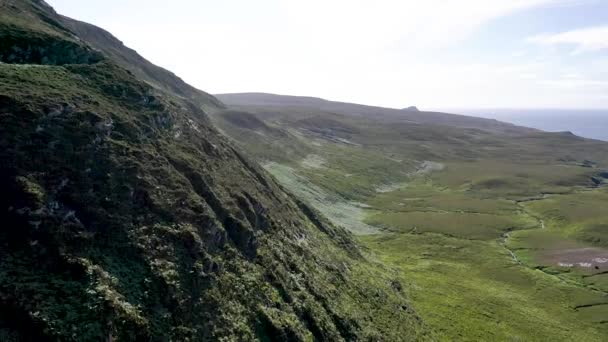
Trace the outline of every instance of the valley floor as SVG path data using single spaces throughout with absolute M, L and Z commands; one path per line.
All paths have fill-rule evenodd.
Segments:
M 552 222 L 546 228 L 541 220 L 550 220 L 544 212 L 537 227 L 522 227 L 497 239 L 479 239 L 463 236 L 451 236 L 443 232 L 424 232 L 391 228 L 378 234 L 360 237 L 360 241 L 369 248 L 372 255 L 388 265 L 395 268 L 411 292 L 412 301 L 423 318 L 435 328 L 445 340 L 537 340 L 604 341 L 608 333 L 608 266 L 608 251 L 564 236 L 560 226 Z M 592 192 L 579 193 L 527 203 L 522 215 L 531 215 L 527 206 L 545 206 L 562 202 L 574 197 L 605 196 L 605 191 L 597 190 Z M 446 230 L 454 226 L 444 222 Z
M 601 186 L 608 182 L 608 144 L 579 138 L 568 134 L 544 133 L 485 121 L 432 114 L 408 117 L 401 113 L 369 119 L 348 114 L 336 114 L 341 108 L 335 105 L 332 112 L 300 107 L 246 107 L 230 112 L 229 121 L 219 116 L 218 125 L 241 146 L 258 159 L 283 186 L 313 206 L 333 222 L 355 234 L 370 259 L 390 271 L 407 293 L 414 308 L 442 341 L 608 341 L 608 209 L 608 186 Z M 446 120 L 447 126 L 428 124 L 429 118 Z M 476 128 L 458 128 L 459 124 L 480 126 Z M 349 106 L 345 112 L 357 109 Z
M 444 340 L 601 341 L 608 337 L 608 254 L 601 224 L 608 221 L 608 215 L 598 203 L 608 203 L 608 191 L 604 188 L 589 188 L 556 189 L 556 194 L 528 198 L 501 194 L 497 196 L 483 189 L 474 190 L 449 187 L 447 173 L 456 171 L 461 165 L 448 163 L 445 170 L 438 168 L 432 171 L 410 173 L 406 182 L 384 186 L 362 203 L 345 201 L 329 195 L 292 169 L 286 174 L 284 169 L 273 163 L 266 167 L 285 185 L 310 201 L 336 223 L 353 229 L 362 244 L 368 248 L 369 256 L 392 269 L 408 291 L 414 307 L 422 317 Z

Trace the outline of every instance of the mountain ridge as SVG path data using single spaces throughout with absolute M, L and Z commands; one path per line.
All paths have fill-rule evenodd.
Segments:
M 227 105 L 234 107 L 290 107 L 313 108 L 317 110 L 345 115 L 371 118 L 378 117 L 384 120 L 408 121 L 423 124 L 442 125 L 465 128 L 478 128 L 491 131 L 508 132 L 514 128 L 535 131 L 535 129 L 524 127 L 519 127 L 509 123 L 501 122 L 497 120 L 464 115 L 429 111 L 408 111 L 400 109 L 326 100 L 321 98 L 301 96 L 281 95 L 266 93 L 234 93 L 230 94 L 214 94 L 217 98 Z

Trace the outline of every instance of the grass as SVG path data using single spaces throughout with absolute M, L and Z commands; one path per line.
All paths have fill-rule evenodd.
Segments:
M 327 145 L 322 147 L 320 155 L 323 159 L 328 161 L 323 170 L 307 169 L 302 170 L 302 174 L 316 184 L 347 199 L 358 201 L 366 199 L 375 194 L 377 189 L 384 185 L 402 182 L 407 179 L 407 174 L 415 167 L 410 163 L 403 163 L 387 158 L 378 158 L 377 154 L 357 147 L 340 145 Z
M 501 235 L 513 229 L 527 229 L 534 226 L 534 222 L 524 217 L 515 217 L 484 214 L 449 212 L 441 212 L 439 213 L 430 211 L 428 212 L 386 213 L 381 213 L 373 215 L 366 220 L 369 224 L 387 228 L 389 230 L 403 232 L 433 232 L 465 239 L 482 240 L 496 239 Z
M 587 319 L 589 315 L 595 319 L 600 316 L 574 310 L 575 305 L 601 300 L 601 296 L 579 287 L 561 282 L 551 275 L 516 264 L 502 247 L 493 241 L 474 241 L 448 237 L 438 234 L 406 234 L 401 233 L 359 237 L 378 259 L 397 270 L 403 282 L 407 284 L 414 304 L 419 313 L 440 335 L 441 340 L 476 341 L 480 340 L 521 341 L 601 341 L 605 339 L 600 328 Z
M 590 177 L 598 171 L 592 169 L 564 163 L 525 163 L 501 160 L 482 160 L 474 162 L 460 162 L 450 163 L 446 170 L 433 174 L 433 180 L 437 185 L 455 189 L 466 189 L 483 198 L 499 198 L 520 199 L 544 193 L 566 193 L 571 191 L 573 187 L 591 185 Z
M 584 278 L 583 280 L 586 285 L 591 286 L 594 288 L 603 289 L 608 289 L 608 274 L 600 274 L 596 275 L 590 276 Z
M 608 165 L 606 145 L 566 135 L 522 132 L 515 128 L 506 133 L 440 126 L 401 123 L 398 117 L 364 117 L 341 115 L 309 107 L 280 107 L 240 106 L 238 110 L 247 111 L 276 129 L 283 129 L 289 144 L 277 144 L 263 154 L 257 153 L 256 140 L 248 140 L 243 146 L 261 160 L 277 162 L 268 169 L 284 186 L 334 220 L 342 212 L 342 225 L 359 234 L 361 221 L 369 226 L 380 228 L 374 234 L 359 236 L 359 240 L 367 249 L 369 258 L 391 269 L 410 297 L 414 308 L 438 335 L 439 340 L 560 341 L 602 341 L 608 338 L 606 324 L 599 323 L 608 315 L 607 305 L 594 305 L 606 301 L 605 291 L 608 275 L 571 268 L 552 267 L 542 260 L 545 251 L 579 248 L 603 248 L 605 230 L 601 222 L 608 222 L 603 204 L 608 203 L 605 190 L 584 191 L 594 184 L 591 178 Z M 292 145 L 306 147 L 306 154 L 283 153 L 280 160 L 265 157 Z M 425 161 L 439 162 L 444 166 L 427 173 L 415 173 Z M 337 205 L 335 199 L 360 203 L 356 211 L 347 210 Z M 585 159 L 593 161 L 594 169 Z
M 482 199 L 469 192 L 459 190 L 455 191 L 435 186 L 432 181 L 418 178 L 398 190 L 387 193 L 381 193 L 369 200 L 371 207 L 375 209 L 374 214 L 369 215 L 366 220 L 369 224 L 384 227 L 390 230 L 404 232 L 433 232 L 467 239 L 484 240 L 496 239 L 508 231 L 534 228 L 538 223 L 535 219 L 526 214 L 512 201 L 501 199 Z
M 559 232 L 572 238 L 600 247 L 608 247 L 608 212 L 602 204 L 608 202 L 608 191 L 604 189 L 597 191 L 578 192 L 559 196 L 553 196 L 542 201 L 536 201 L 525 204 L 527 209 L 539 216 L 544 218 L 547 223 L 548 230 Z
M 591 305 L 607 301 L 602 291 L 607 281 L 606 275 L 591 276 L 574 271 L 547 268 L 534 260 L 539 244 L 554 244 L 560 248 L 578 248 L 588 246 L 584 240 L 556 233 L 551 228 L 541 229 L 541 220 L 546 221 L 547 227 L 552 227 L 552 220 L 544 213 L 567 212 L 566 217 L 559 220 L 578 223 L 603 221 L 604 210 L 590 204 L 605 202 L 603 191 L 577 192 L 591 171 L 579 166 L 562 166 L 564 173 L 546 174 L 553 169 L 542 165 L 527 165 L 526 181 L 522 186 L 505 192 L 502 187 L 478 187 L 488 177 L 525 177 L 521 173 L 524 166 L 501 163 L 450 163 L 445 170 L 410 177 L 402 176 L 400 185 L 387 192 L 366 192 L 365 206 L 355 215 L 344 209 L 343 215 L 360 221 L 362 213 L 366 224 L 386 229 L 379 234 L 358 237 L 376 259 L 384 265 L 395 269 L 400 281 L 405 284 L 415 308 L 425 321 L 438 333 L 441 340 L 524 340 L 528 341 L 559 340 L 603 341 L 607 332 L 599 322 L 608 314 L 608 305 Z M 294 190 L 294 179 L 310 188 L 322 189 L 331 198 L 332 190 L 343 186 L 337 173 L 350 171 L 344 163 L 339 171 L 333 166 L 339 163 L 324 153 L 322 167 L 314 167 L 315 177 L 305 178 L 312 169 L 305 164 L 286 173 L 278 172 L 276 165 L 271 172 L 288 188 Z M 517 199 L 535 197 L 543 191 L 564 192 L 543 200 L 517 203 Z M 566 210 L 574 204 L 563 199 L 577 197 L 581 203 L 572 211 Z M 517 262 L 502 243 L 505 233 L 509 233 L 506 244 L 516 254 Z M 373 176 L 366 179 L 369 188 L 382 183 Z M 332 206 L 328 201 L 313 201 L 314 206 Z M 345 219 L 344 225 L 357 226 Z M 377 162 L 366 160 L 366 165 Z M 580 236 L 578 229 L 573 236 Z
M 479 198 L 462 191 L 441 190 L 431 185 L 422 183 L 411 183 L 398 190 L 383 194 L 379 194 L 369 200 L 369 204 L 374 207 L 383 208 L 386 210 L 407 212 L 410 211 L 440 211 L 473 213 L 503 215 L 511 215 L 519 210 L 518 206 L 511 201 L 503 199 Z
M 357 234 L 371 234 L 377 232 L 377 228 L 364 223 L 365 213 L 366 208 L 362 204 L 344 199 L 338 195 L 330 193 L 323 189 L 319 186 L 315 185 L 300 175 L 291 167 L 275 163 L 266 163 L 265 167 L 277 180 L 287 187 L 296 195 L 314 207 L 318 210 L 335 224 L 342 227 L 348 227 L 349 230 Z
M 608 269 L 608 264 L 596 260 L 608 259 L 608 252 L 606 248 L 606 230 L 602 229 L 608 220 L 608 215 L 599 203 L 603 203 L 607 198 L 606 189 L 599 189 L 594 191 L 579 191 L 568 194 L 551 196 L 540 201 L 524 202 L 523 206 L 531 213 L 545 222 L 546 229 L 516 232 L 512 234 L 508 244 L 509 248 L 516 250 L 524 262 L 531 267 L 541 268 L 558 276 L 564 280 L 597 290 L 604 294 L 604 302 L 608 303 L 608 279 L 605 274 Z M 608 305 L 595 307 L 588 311 L 597 313 L 601 311 L 603 316 L 608 316 Z M 579 263 L 588 263 L 590 267 L 582 267 Z

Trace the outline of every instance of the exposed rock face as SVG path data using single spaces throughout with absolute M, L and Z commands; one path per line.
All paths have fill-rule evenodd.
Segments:
M 427 331 L 405 300 L 401 287 L 391 286 L 391 279 L 365 261 L 349 234 L 333 225 L 279 187 L 258 165 L 249 161 L 212 127 L 204 110 L 220 103 L 216 99 L 204 105 L 205 95 L 191 99 L 173 94 L 171 86 L 153 87 L 112 56 L 96 51 L 62 24 L 62 20 L 42 1 L 0 0 L 0 37 L 9 37 L 16 27 L 20 36 L 0 48 L 4 63 L 0 67 L 0 215 L 0 340 L 122 341 L 253 340 L 388 340 L 425 338 Z
M 100 53 L 76 43 L 58 38 L 48 35 L 31 35 L 24 39 L 28 33 L 17 30 L 10 31 L 10 29 L 5 27 L 1 32 L 3 33 L 0 37 L 0 61 L 5 63 L 28 64 L 56 65 L 75 64 L 90 64 L 99 62 L 103 58 Z
M 415 106 L 411 106 L 403 109 L 404 111 L 413 112 L 419 112 L 419 109 Z

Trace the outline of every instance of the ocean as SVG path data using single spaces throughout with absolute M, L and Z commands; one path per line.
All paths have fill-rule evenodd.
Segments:
M 461 110 L 455 111 L 461 114 L 494 119 L 519 125 L 543 130 L 551 132 L 556 132 L 569 131 L 579 136 L 594 139 L 608 141 L 608 110 L 572 110 L 561 109 L 557 110 L 549 109 L 490 109 L 480 110 L 477 109 L 473 110 Z

